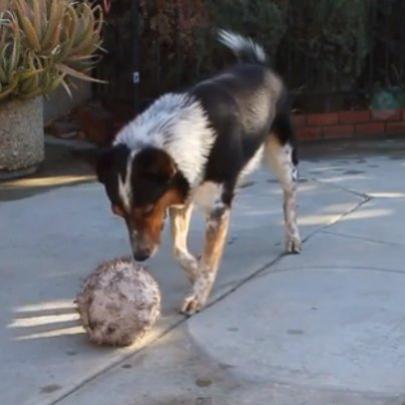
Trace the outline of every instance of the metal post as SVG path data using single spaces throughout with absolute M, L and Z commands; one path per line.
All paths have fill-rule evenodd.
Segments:
M 133 94 L 133 104 L 134 112 L 137 113 L 139 109 L 140 103 L 140 48 L 139 17 L 139 0 L 132 0 L 131 16 L 132 16 L 131 26 L 132 38 L 132 72 Z

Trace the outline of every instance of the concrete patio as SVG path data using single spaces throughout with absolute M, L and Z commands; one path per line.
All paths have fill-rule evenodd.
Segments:
M 305 241 L 302 255 L 287 256 L 283 255 L 281 193 L 272 175 L 265 171 L 258 172 L 242 190 L 235 203 L 231 232 L 221 271 L 208 307 L 201 313 L 188 319 L 176 312 L 187 291 L 186 279 L 171 258 L 168 236 L 159 254 L 149 264 L 161 287 L 163 295 L 163 315 L 153 331 L 132 347 L 124 349 L 102 348 L 91 345 L 79 325 L 73 300 L 83 280 L 100 261 L 128 253 L 127 235 L 121 220 L 111 215 L 108 202 L 100 185 L 95 182 L 91 167 L 95 152 L 89 147 L 48 141 L 48 161 L 34 178 L 0 184 L 0 272 L 2 283 L 0 298 L 0 404 L 14 405 L 43 404 L 220 405 L 224 404 L 317 405 L 395 405 L 405 404 L 405 138 L 305 145 L 302 150 L 301 179 L 299 198 L 301 231 Z M 195 217 L 191 234 L 191 250 L 198 251 L 202 237 L 202 216 Z

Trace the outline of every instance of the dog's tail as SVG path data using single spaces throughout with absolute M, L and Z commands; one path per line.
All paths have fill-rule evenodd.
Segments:
M 234 32 L 221 29 L 218 32 L 218 41 L 224 45 L 232 50 L 235 55 L 241 62 L 257 64 L 265 64 L 267 60 L 267 56 L 264 50 L 260 45 L 255 42 L 250 38 L 245 37 Z

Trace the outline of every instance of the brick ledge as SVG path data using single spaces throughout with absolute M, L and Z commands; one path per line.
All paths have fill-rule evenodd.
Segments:
M 298 140 L 334 139 L 367 136 L 378 136 L 405 134 L 405 108 L 393 110 L 368 110 L 344 111 L 329 113 L 305 114 L 293 114 L 293 118 Z

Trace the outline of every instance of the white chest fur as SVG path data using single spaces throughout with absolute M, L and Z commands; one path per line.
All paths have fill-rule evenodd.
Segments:
M 212 210 L 216 206 L 221 204 L 221 197 L 223 190 L 222 184 L 218 184 L 213 182 L 208 181 L 197 187 L 193 192 L 191 198 L 192 202 L 199 207 L 207 211 Z
M 216 207 L 222 205 L 221 198 L 223 191 L 223 185 L 209 181 L 206 181 L 195 189 L 192 193 L 191 197 L 191 201 L 197 206 L 207 211 L 209 211 Z M 255 154 L 245 166 L 239 175 L 238 180 L 238 185 L 250 174 L 257 169 L 261 162 L 263 158 L 264 147 L 262 145 Z

